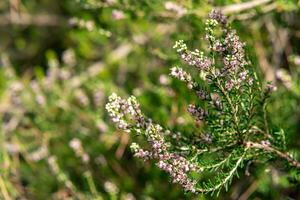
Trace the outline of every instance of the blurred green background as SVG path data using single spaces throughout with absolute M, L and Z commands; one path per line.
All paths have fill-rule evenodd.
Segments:
M 131 141 L 139 139 L 117 131 L 112 125 L 104 109 L 107 98 L 113 91 L 125 97 L 132 94 L 137 96 L 145 113 L 155 121 L 172 130 L 187 134 L 195 129 L 192 118 L 185 112 L 188 103 L 196 99 L 182 84 L 168 77 L 170 67 L 181 64 L 172 46 L 179 39 L 185 40 L 191 48 L 206 48 L 204 40 L 204 22 L 210 10 L 215 7 L 221 7 L 242 39 L 247 43 L 247 52 L 253 65 L 259 72 L 262 82 L 272 81 L 278 87 L 269 104 L 270 119 L 275 131 L 284 129 L 287 134 L 288 150 L 299 158 L 300 149 L 300 3 L 295 0 L 262 0 L 258 1 L 222 0 L 180 0 L 176 1 L 106 0 L 1 0 L 0 5 L 0 115 L 1 122 L 0 145 L 0 199 L 120 199 L 124 200 L 145 199 L 300 199 L 300 174 L 261 163 L 252 163 L 239 173 L 241 178 L 235 180 L 229 191 L 223 191 L 219 197 L 185 194 L 180 187 L 169 182 L 167 174 L 158 170 L 156 166 L 133 158 L 128 147 Z

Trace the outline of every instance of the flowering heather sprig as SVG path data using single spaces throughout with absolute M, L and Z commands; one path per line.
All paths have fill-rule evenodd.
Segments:
M 287 153 L 283 152 L 285 148 L 284 133 L 280 132 L 281 137 L 270 131 L 268 126 L 266 108 L 267 98 L 274 89 L 271 84 L 263 89 L 250 63 L 246 58 L 244 44 L 237 35 L 235 30 L 230 29 L 226 17 L 219 11 L 212 11 L 206 23 L 206 34 L 205 39 L 209 42 L 208 54 L 198 50 L 192 51 L 188 50 L 187 45 L 181 40 L 175 43 L 174 47 L 184 63 L 192 67 L 189 71 L 194 70 L 195 74 L 203 80 L 199 83 L 192 78 L 191 74 L 178 67 L 171 68 L 170 75 L 183 82 L 192 90 L 201 102 L 189 105 L 187 111 L 196 119 L 196 132 L 201 134 L 194 134 L 188 140 L 183 134 L 180 140 L 167 142 L 167 132 L 163 130 L 161 126 L 144 117 L 135 98 L 131 97 L 126 101 L 113 93 L 106 107 L 112 119 L 120 129 L 144 136 L 150 146 L 146 151 L 134 142 L 131 147 L 135 156 L 145 160 L 156 160 L 159 168 L 169 173 L 173 181 L 182 185 L 185 190 L 193 192 L 218 192 L 223 188 L 227 189 L 233 178 L 238 173 L 238 169 L 245 163 L 250 163 L 257 160 L 269 161 L 270 157 L 284 159 L 290 166 L 300 169 L 300 163 Z M 211 174 L 208 181 L 203 183 L 197 178 L 191 176 L 190 172 L 199 172 Z M 176 137 L 174 133 L 171 138 Z
M 151 119 L 146 119 L 141 113 L 140 109 L 135 97 L 131 97 L 126 100 L 119 97 L 115 94 L 112 94 L 109 98 L 109 103 L 105 106 L 109 114 L 120 129 L 128 132 L 132 132 L 144 135 L 150 147 L 148 151 L 141 148 L 138 144 L 134 143 L 131 144 L 131 148 L 135 156 L 144 160 L 145 161 L 153 159 L 156 160 L 158 167 L 170 174 L 173 182 L 181 184 L 186 191 L 196 192 L 195 182 L 189 178 L 189 173 L 192 171 L 202 171 L 196 164 L 188 160 L 182 156 L 177 152 L 171 152 L 168 144 L 165 140 L 164 136 L 165 132 L 161 126 L 157 124 L 152 123 Z M 130 128 L 129 127 L 127 121 L 131 121 Z
M 244 47 L 245 43 L 241 42 L 239 36 L 237 35 L 235 30 L 231 30 L 225 20 L 219 15 L 223 15 L 218 11 L 212 11 L 211 18 L 207 20 L 206 25 L 206 38 L 209 42 L 210 46 L 210 50 L 215 52 L 220 55 L 220 60 L 221 58 L 223 66 L 214 71 L 221 72 L 215 75 L 222 76 L 225 85 L 225 89 L 230 90 L 235 89 L 239 89 L 245 84 L 251 85 L 253 81 L 253 78 L 249 76 L 248 71 L 246 68 L 250 63 L 246 60 Z M 222 28 L 222 33 L 220 37 L 214 32 L 218 24 L 220 24 Z
M 212 64 L 212 60 L 205 56 L 203 52 L 200 52 L 197 48 L 195 51 L 191 51 L 187 50 L 187 47 L 183 40 L 178 40 L 173 47 L 174 48 L 176 49 L 180 56 L 183 61 L 185 61 L 188 65 L 193 66 L 200 70 L 208 70 L 209 68 Z
M 113 93 L 109 98 L 109 102 L 111 102 L 106 105 L 107 112 L 108 111 L 113 122 L 116 123 L 118 128 L 128 132 L 130 131 L 130 127 L 128 123 L 127 123 L 125 119 L 128 114 L 132 119 L 136 119 L 138 123 L 137 126 L 139 126 L 143 127 L 143 121 L 141 121 L 143 117 L 141 115 L 141 110 L 140 110 L 137 102 L 134 96 L 131 97 L 127 100 L 125 100 Z
M 171 68 L 171 70 L 170 75 L 186 83 L 188 88 L 191 89 L 193 89 L 196 85 L 196 84 L 192 79 L 191 75 L 185 71 L 181 68 L 177 67 L 175 67 Z
M 189 178 L 187 173 L 191 171 L 200 171 L 195 164 L 192 163 L 185 158 L 176 153 L 170 153 L 168 150 L 168 146 L 161 140 L 152 140 L 148 140 L 151 147 L 149 151 L 141 149 L 138 144 L 132 142 L 131 148 L 135 156 L 144 160 L 145 161 L 152 159 L 157 160 L 157 166 L 161 169 L 169 173 L 172 179 L 173 183 L 178 183 L 182 185 L 184 189 L 188 191 L 195 192 L 195 183 Z
M 248 64 L 246 60 L 245 59 L 245 55 L 244 48 L 245 44 L 240 41 L 239 36 L 236 35 L 236 31 L 232 30 L 234 31 L 229 31 L 226 35 L 224 40 L 224 44 L 226 49 L 229 53 L 223 58 L 223 62 L 225 67 L 224 69 L 224 73 L 226 73 L 226 71 L 235 71 L 243 67 Z
M 220 10 L 215 9 L 213 10 L 209 13 L 209 18 L 212 19 L 216 20 L 219 23 L 224 27 L 226 27 L 227 23 L 227 19 L 222 13 Z

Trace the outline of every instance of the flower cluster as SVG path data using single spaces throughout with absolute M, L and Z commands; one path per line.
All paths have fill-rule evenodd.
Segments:
M 245 57 L 245 52 L 244 48 L 246 43 L 241 42 L 239 37 L 234 30 L 229 29 L 226 18 L 222 14 L 219 10 L 215 10 L 211 12 L 210 17 L 207 21 L 207 30 L 206 39 L 209 41 L 211 50 L 217 52 L 221 57 L 223 65 L 220 70 L 220 76 L 224 77 L 225 87 L 229 91 L 234 88 L 239 89 L 244 84 L 252 85 L 254 79 L 249 76 L 249 71 L 245 69 L 249 64 Z M 222 28 L 222 35 L 218 37 L 215 31 L 216 27 L 219 23 Z
M 181 59 L 188 64 L 188 65 L 193 66 L 200 70 L 204 70 L 207 71 L 212 64 L 213 64 L 211 59 L 205 56 L 204 57 L 204 52 L 200 52 L 197 48 L 195 51 L 191 51 L 187 50 L 187 47 L 183 40 L 178 40 L 173 47 L 174 48 L 175 48 L 180 55 Z
M 122 99 L 121 97 L 117 96 L 117 94 L 113 93 L 109 98 L 109 102 L 106 106 L 106 110 L 107 110 L 113 122 L 116 123 L 118 128 L 123 130 L 127 132 L 130 132 L 130 126 L 126 121 L 126 115 L 134 119 L 138 122 L 137 126 L 142 127 L 144 126 L 144 124 L 140 124 L 144 122 L 141 112 L 141 111 L 135 97 L 133 96 L 132 96 L 127 100 Z
M 238 69 L 240 67 L 247 65 L 247 63 L 245 59 L 245 55 L 244 48 L 245 44 L 241 42 L 238 35 L 237 35 L 235 30 L 232 30 L 227 33 L 224 40 L 225 49 L 229 52 L 223 59 L 224 67 L 224 71 L 228 70 L 232 70 L 234 71 Z
M 144 160 L 145 161 L 152 159 L 157 160 L 157 166 L 161 169 L 169 173 L 174 183 L 178 183 L 182 185 L 184 189 L 188 191 L 195 192 L 195 188 L 196 182 L 192 181 L 189 177 L 188 173 L 192 171 L 202 171 L 196 165 L 182 156 L 178 153 L 174 152 L 170 152 L 169 145 L 165 140 L 164 135 L 169 131 L 164 131 L 162 127 L 157 124 L 153 124 L 152 121 L 143 117 L 140 110 L 139 105 L 134 97 L 130 97 L 130 98 L 126 100 L 119 97 L 115 94 L 112 94 L 109 98 L 109 102 L 106 107 L 110 115 L 119 128 L 128 132 L 136 132 L 145 136 L 149 144 L 150 148 L 149 150 L 145 150 L 141 148 L 138 144 L 132 142 L 131 148 L 135 156 Z M 129 127 L 127 121 L 131 121 L 131 127 Z
M 188 106 L 188 112 L 197 120 L 195 121 L 200 121 L 204 119 L 208 114 L 207 111 L 206 111 L 203 109 L 199 107 L 196 107 L 196 106 L 192 104 Z
M 131 148 L 135 156 L 144 160 L 148 160 L 153 159 L 157 160 L 157 166 L 164 171 L 170 174 L 172 179 L 173 183 L 177 183 L 181 184 L 186 191 L 196 192 L 195 188 L 196 182 L 192 181 L 188 176 L 188 173 L 192 171 L 201 171 L 194 163 L 192 163 L 182 156 L 177 153 L 171 153 L 168 149 L 168 145 L 164 142 L 162 138 L 158 138 L 156 139 L 148 139 L 150 146 L 151 150 L 147 151 L 142 149 L 138 144 L 132 142 Z
M 209 13 L 209 18 L 212 19 L 216 20 L 219 23 L 224 27 L 227 25 L 227 18 L 222 14 L 220 10 L 215 9 L 213 10 Z
M 191 89 L 193 89 L 196 85 L 196 84 L 192 79 L 191 75 L 185 71 L 181 68 L 177 67 L 175 67 L 171 68 L 171 70 L 170 75 L 186 83 L 188 88 Z

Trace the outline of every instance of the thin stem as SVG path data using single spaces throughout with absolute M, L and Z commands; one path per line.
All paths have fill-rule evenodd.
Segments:
M 228 94 L 224 88 L 223 87 L 219 79 L 217 79 L 217 85 L 218 87 L 221 91 L 225 97 L 231 109 L 233 116 L 234 120 L 234 124 L 237 132 L 239 135 L 240 142 L 242 142 L 241 134 L 239 130 L 239 125 L 237 124 L 239 124 L 237 116 L 236 110 Z
M 32 25 L 37 26 L 62 26 L 67 25 L 68 20 L 60 16 L 52 15 L 40 14 L 32 15 L 25 13 L 18 13 L 17 15 L 13 15 L 13 16 L 8 13 L 7 14 L 1 15 L 0 16 L 0 26 L 5 26 L 13 24 L 13 25 L 26 26 Z
M 231 143 L 223 146 L 212 148 L 198 149 L 196 155 L 190 160 L 192 161 L 196 159 L 197 157 L 198 156 L 206 152 L 210 153 L 214 153 L 218 151 L 223 150 L 227 148 L 230 148 L 236 145 L 238 143 Z
M 290 165 L 296 167 L 294 168 L 300 169 L 300 162 L 291 157 L 288 153 L 284 152 L 281 152 L 281 151 L 274 148 L 270 146 L 261 144 L 260 143 L 256 143 L 249 141 L 245 143 L 247 147 L 251 148 L 255 148 L 264 150 L 268 152 L 274 153 L 275 154 L 279 157 L 287 161 Z
M 2 176 L 0 176 L 0 184 L 1 192 L 5 200 L 11 200 L 11 199 L 8 192 L 3 179 L 2 180 Z
M 268 136 L 269 134 L 269 127 L 267 117 L 267 112 L 266 107 L 267 105 L 265 101 L 264 100 L 263 107 L 263 113 L 265 130 L 267 134 Z
M 224 14 L 228 14 L 233 13 L 240 12 L 251 9 L 258 6 L 265 4 L 272 1 L 273 0 L 254 0 L 252 1 L 241 3 L 230 5 L 221 8 L 221 9 Z
M 216 170 L 222 165 L 225 163 L 231 158 L 232 154 L 229 154 L 226 158 L 215 164 L 202 167 L 201 168 L 205 170 L 207 169 L 211 169 Z
M 269 139 L 273 139 L 273 138 L 270 134 L 265 132 L 256 126 L 251 126 L 247 131 L 251 133 L 257 133 L 261 134 L 265 137 Z
M 102 200 L 102 198 L 100 197 L 96 188 L 96 186 L 92 177 L 92 175 L 90 171 L 86 171 L 84 174 L 84 175 L 86 179 L 90 190 L 93 195 L 94 195 L 95 199 L 96 200 Z
M 226 177 L 218 184 L 213 187 L 208 189 L 204 189 L 202 188 L 198 189 L 198 191 L 203 193 L 206 192 L 212 192 L 217 190 L 226 184 L 226 183 L 230 181 L 234 174 L 237 170 L 244 158 L 244 156 L 245 156 L 248 149 L 247 147 L 244 152 L 240 158 L 239 158 L 234 166 Z

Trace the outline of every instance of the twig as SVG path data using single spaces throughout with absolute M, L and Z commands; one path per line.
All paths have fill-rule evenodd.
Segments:
M 276 82 L 275 81 L 275 73 L 273 68 L 269 62 L 267 58 L 266 52 L 262 45 L 262 40 L 260 34 L 261 33 L 256 32 L 255 33 L 253 28 L 253 34 L 256 39 L 256 40 L 254 44 L 256 50 L 256 54 L 258 57 L 259 65 L 265 77 L 266 81 Z
M 120 159 L 123 155 L 126 147 L 129 141 L 129 137 L 128 134 L 122 134 L 121 136 L 121 140 L 119 145 L 115 153 L 115 157 L 118 159 Z
M 250 10 L 243 13 L 236 15 L 235 15 L 231 17 L 238 19 L 240 21 L 244 20 L 248 20 L 256 16 L 257 16 L 258 13 L 254 11 L 255 10 Z M 276 9 L 277 8 L 277 4 L 278 3 L 274 2 L 273 3 L 266 5 L 262 7 L 261 8 L 260 12 L 259 12 L 260 14 L 264 14 L 272 11 Z
M 234 13 L 241 12 L 245 10 L 251 9 L 258 6 L 265 4 L 272 1 L 273 0 L 252 0 L 254 1 L 247 2 L 236 4 L 225 6 L 220 8 L 224 14 L 229 14 Z
M 11 199 L 9 195 L 6 187 L 4 182 L 2 178 L 2 176 L 0 176 L 0 184 L 1 192 L 5 200 L 11 200 Z
M 262 107 L 263 111 L 263 115 L 264 123 L 266 134 L 267 135 L 269 135 L 269 127 L 267 115 L 267 104 L 265 99 L 263 103 L 263 109 Z
M 203 169 L 211 169 L 216 170 L 222 165 L 225 163 L 231 158 L 232 154 L 229 154 L 226 158 L 215 164 L 201 167 Z
M 257 181 L 253 181 L 253 182 L 250 186 L 239 198 L 239 200 L 245 200 L 249 199 L 250 195 L 257 189 L 258 185 Z
M 247 143 L 246 141 L 246 146 L 250 148 L 255 148 L 264 150 L 268 152 L 274 153 L 275 154 L 281 158 L 289 162 L 289 164 L 297 168 L 298 169 L 300 169 L 300 162 L 299 162 L 290 156 L 288 153 L 282 152 L 270 146 L 261 144 L 260 143 L 256 143 L 249 141 Z
M 197 152 L 195 156 L 191 159 L 192 161 L 198 157 L 196 156 L 198 156 L 206 152 L 213 153 L 217 152 L 218 151 L 222 150 L 226 148 L 230 148 L 236 145 L 238 143 L 232 143 L 230 144 L 214 148 L 209 149 L 211 148 L 201 149 L 197 150 Z
M 216 185 L 212 188 L 206 189 L 199 189 L 199 192 L 205 193 L 206 192 L 212 192 L 217 190 L 223 186 L 228 182 L 230 181 L 234 174 L 237 170 L 244 158 L 244 156 L 245 156 L 248 149 L 249 148 L 246 148 L 242 156 L 238 159 L 236 163 L 229 173 L 228 176 L 225 177 L 225 179 L 223 179 L 220 183 Z
M 0 26 L 15 25 L 26 26 L 30 25 L 39 26 L 62 26 L 66 24 L 67 24 L 68 20 L 62 17 L 54 15 L 46 14 L 37 14 L 33 15 L 25 13 L 20 13 L 16 15 L 5 14 L 1 15 L 0 16 Z
M 237 132 L 239 135 L 241 141 L 242 137 L 241 139 L 241 133 L 239 129 L 239 124 L 236 110 L 228 94 L 222 85 L 219 79 L 217 81 L 217 85 L 218 87 L 224 95 L 231 109 L 233 116 L 234 120 L 234 124 Z

